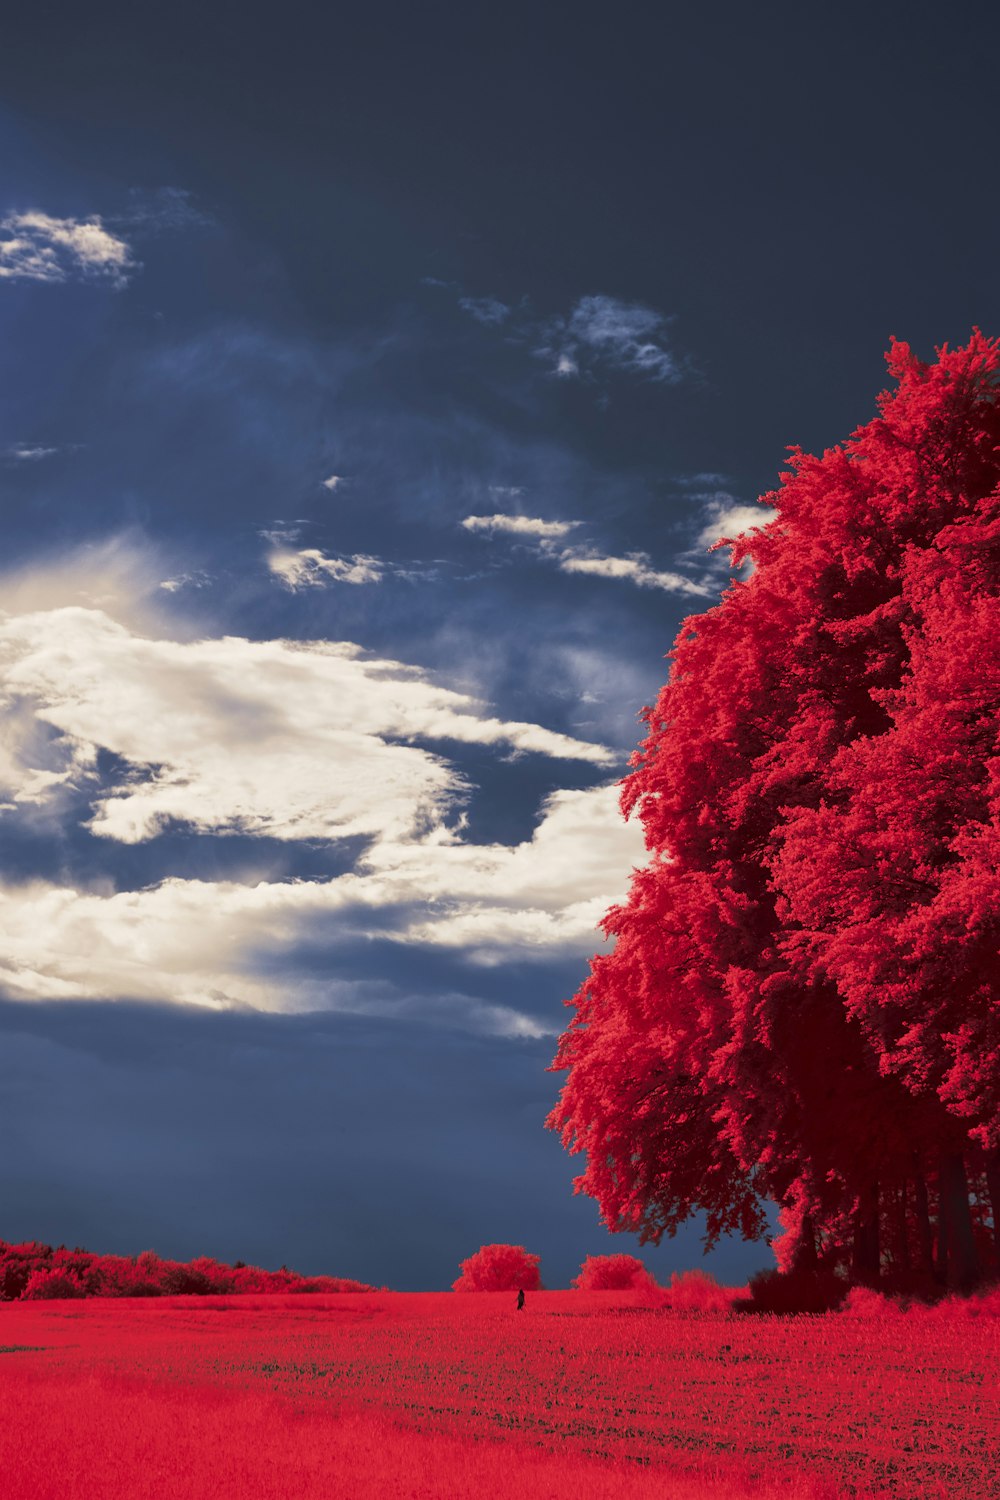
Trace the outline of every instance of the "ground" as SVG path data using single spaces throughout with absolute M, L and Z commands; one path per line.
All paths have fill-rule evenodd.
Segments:
M 600 1496 L 690 1500 L 749 1495 L 831 1500 L 835 1495 L 995 1498 L 993 1461 L 1000 1446 L 1000 1318 L 955 1312 L 798 1317 L 686 1315 L 643 1304 L 640 1293 L 534 1293 L 518 1313 L 514 1294 L 361 1294 L 18 1303 L 0 1306 L 0 1465 L 11 1500 L 295 1500 L 368 1500 L 384 1496 L 455 1500 L 468 1496 L 534 1500 Z

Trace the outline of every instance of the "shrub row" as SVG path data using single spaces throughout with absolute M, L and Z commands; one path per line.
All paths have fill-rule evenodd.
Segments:
M 52 1247 L 35 1241 L 12 1245 L 0 1240 L 0 1299 L 8 1301 L 94 1297 L 150 1297 L 166 1295 L 314 1293 L 332 1293 L 373 1290 L 362 1282 L 327 1276 L 306 1277 L 285 1268 L 270 1272 L 238 1261 L 231 1266 L 203 1256 L 186 1263 L 164 1259 L 148 1250 L 134 1257 L 93 1254 L 81 1248 Z

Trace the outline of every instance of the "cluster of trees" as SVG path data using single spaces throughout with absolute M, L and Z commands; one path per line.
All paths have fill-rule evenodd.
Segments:
M 698 1270 L 673 1274 L 668 1287 L 660 1286 L 640 1259 L 632 1255 L 621 1253 L 586 1257 L 571 1284 L 573 1289 L 588 1292 L 617 1291 L 636 1291 L 645 1293 L 658 1304 L 683 1312 L 725 1312 L 737 1305 L 743 1289 L 724 1288 L 708 1273 Z M 506 1244 L 487 1244 L 461 1264 L 462 1275 L 453 1283 L 453 1290 L 484 1292 L 538 1291 L 544 1289 L 539 1270 L 540 1257 L 526 1251 L 523 1246 Z
M 238 1261 L 229 1266 L 204 1256 L 185 1263 L 163 1259 L 150 1250 L 133 1257 L 94 1254 L 82 1249 L 55 1248 L 36 1242 L 13 1244 L 0 1241 L 0 1301 L 85 1297 L 145 1297 L 186 1294 L 281 1293 L 334 1293 L 374 1289 L 360 1282 L 326 1276 L 306 1277 L 285 1268 L 271 1272 Z
M 768 1199 L 780 1205 L 779 1266 L 915 1290 L 941 1283 L 966 1291 L 1000 1266 L 1000 346 L 976 332 L 969 344 L 924 363 L 895 341 L 887 359 L 897 387 L 879 397 L 879 416 L 819 458 L 795 449 L 779 490 L 761 498 L 779 514 L 732 545 L 734 565 L 753 563 L 712 610 L 683 622 L 667 683 L 654 707 L 642 711 L 649 729 L 623 785 L 622 811 L 641 817 L 651 858 L 603 925 L 614 950 L 593 960 L 552 1067 L 569 1073 L 549 1123 L 588 1163 L 575 1185 L 598 1200 L 606 1225 L 657 1243 L 697 1211 L 705 1214 L 709 1246 L 725 1232 L 766 1235 Z

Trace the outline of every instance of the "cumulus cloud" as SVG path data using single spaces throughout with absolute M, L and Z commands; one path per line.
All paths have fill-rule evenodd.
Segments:
M 116 287 L 124 287 L 136 265 L 127 242 L 107 229 L 99 215 L 83 220 L 56 217 L 37 210 L 10 213 L 0 220 L 0 279 L 37 281 L 59 283 L 74 279 L 106 280 Z
M 60 605 L 50 595 L 67 596 L 68 567 L 46 579 L 11 581 L 0 621 L 0 799 L 12 818 L 37 809 L 85 818 L 93 835 L 128 845 L 151 839 L 174 822 L 200 832 L 328 841 L 363 836 L 368 844 L 352 870 L 325 880 L 161 880 L 142 889 L 79 888 L 53 880 L 0 884 L 0 989 L 18 997 L 133 997 L 272 1009 L 334 1008 L 376 1014 L 414 1014 L 422 1005 L 393 988 L 319 979 L 301 949 L 371 941 L 439 949 L 481 963 L 591 951 L 602 912 L 622 897 L 630 868 L 642 858 L 642 831 L 620 819 L 615 786 L 553 793 L 544 801 L 534 834 L 513 846 L 470 842 L 461 815 L 468 785 L 451 757 L 462 744 L 583 762 L 606 772 L 616 759 L 605 747 L 527 723 L 500 719 L 473 698 L 440 685 L 418 668 L 368 655 L 350 642 L 169 638 L 89 604 Z M 517 1011 L 455 994 L 447 1019 L 493 1034 L 538 1035 L 538 1023 Z M 121 591 L 125 550 L 101 558 L 78 595 Z
M 319 549 L 308 548 L 295 551 L 278 549 L 271 553 L 268 559 L 269 570 L 293 592 L 308 587 L 321 587 L 331 582 L 337 582 L 358 585 L 380 583 L 384 572 L 384 564 L 377 558 L 362 554 L 356 554 L 349 558 L 327 556 Z M 279 533 L 269 533 L 269 539 L 278 539 Z
M 707 498 L 708 520 L 699 533 L 696 544 L 699 548 L 706 549 L 712 548 L 723 538 L 735 539 L 750 530 L 763 527 L 776 518 L 778 513 L 774 508 L 757 503 L 750 505 L 741 503 L 729 494 L 721 493 Z
M 356 871 L 327 881 L 213 882 L 171 879 L 137 892 L 83 892 L 46 882 L 0 887 L 0 984 L 15 997 L 87 997 L 168 999 L 219 1007 L 246 1005 L 268 1010 L 337 1009 L 384 1013 L 401 1003 L 366 987 L 317 979 L 303 972 L 295 956 L 302 942 L 323 933 L 329 943 L 357 937 L 456 950 L 480 964 L 591 951 L 598 940 L 596 923 L 610 905 L 623 898 L 630 868 L 644 856 L 641 830 L 620 817 L 615 787 L 557 792 L 547 800 L 533 837 L 513 847 L 463 844 L 438 829 L 414 841 L 377 841 Z M 537 1034 L 537 1023 L 505 1007 L 490 1007 L 476 1024 L 513 1034 Z
M 461 521 L 462 527 L 473 532 L 484 532 L 489 534 L 504 533 L 534 540 L 549 541 L 564 537 L 580 523 L 573 521 L 551 521 L 518 515 L 496 514 L 489 516 L 469 515 Z
M 322 486 L 332 493 L 340 486 L 344 483 L 344 476 L 336 474 L 332 474 L 325 479 L 321 481 Z

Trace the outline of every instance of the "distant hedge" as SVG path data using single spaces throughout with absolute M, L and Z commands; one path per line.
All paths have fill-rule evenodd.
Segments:
M 203 1256 L 184 1263 L 160 1258 L 154 1251 L 145 1251 L 134 1257 L 94 1254 L 80 1248 L 53 1247 L 37 1242 L 10 1244 L 0 1240 L 0 1301 L 33 1300 L 90 1297 L 149 1297 L 171 1295 L 314 1293 L 366 1292 L 375 1289 L 356 1280 L 326 1276 L 305 1277 L 286 1268 L 270 1271 L 238 1262 L 231 1266 Z

